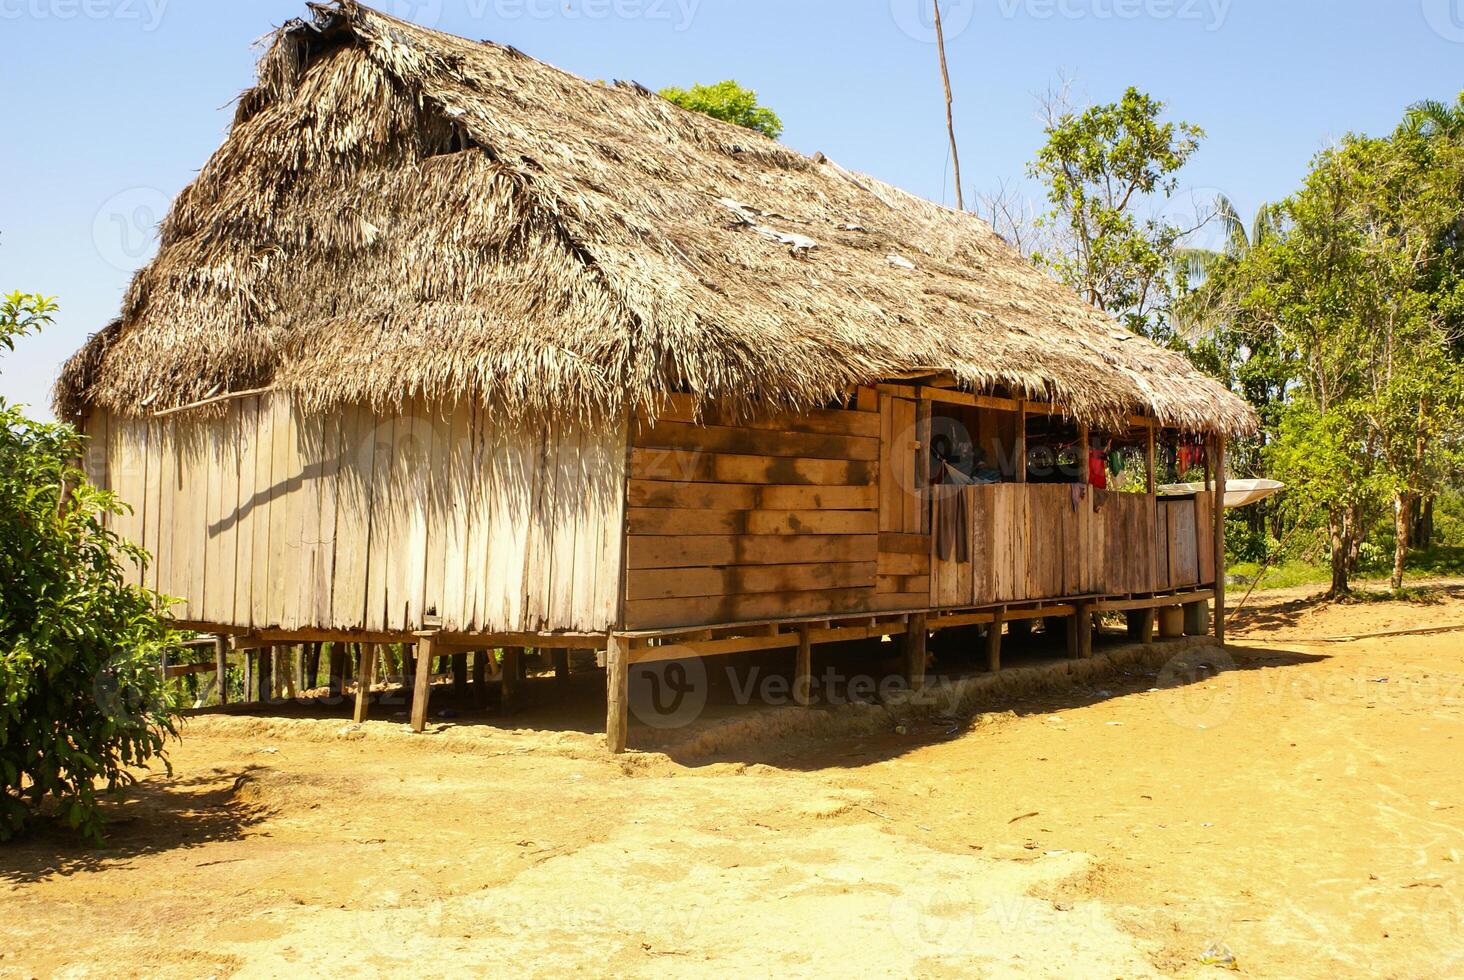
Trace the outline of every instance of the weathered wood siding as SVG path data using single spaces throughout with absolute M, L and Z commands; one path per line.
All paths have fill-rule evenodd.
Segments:
M 969 509 L 972 537 L 971 562 L 941 561 L 932 554 L 932 605 L 943 608 L 990 605 L 1089 595 L 1122 595 L 1167 591 L 1214 582 L 1208 499 L 1167 501 L 1141 494 L 1082 492 L 1071 485 L 1005 484 L 962 488 Z M 936 506 L 955 506 L 952 497 L 942 497 Z
M 928 474 L 924 472 L 927 434 L 920 430 L 920 405 L 913 399 L 881 394 L 878 399 L 880 424 L 879 493 L 879 545 L 875 608 L 881 610 L 905 610 L 925 608 L 929 603 L 931 584 L 931 539 L 928 534 L 930 519 L 928 496 L 919 489 L 928 483 Z
M 625 626 L 631 629 L 693 626 L 864 611 L 873 608 L 878 568 L 880 415 L 875 412 L 829 409 L 735 425 L 714 413 L 696 421 L 688 399 L 676 399 L 652 426 L 643 420 L 633 432 L 627 518 Z
M 285 397 L 261 396 L 229 402 L 220 418 L 110 419 L 99 413 L 86 426 L 97 448 L 88 454 L 88 470 L 134 509 L 113 523 L 117 531 L 155 556 L 147 571 L 133 579 L 182 601 L 173 609 L 179 620 L 246 628 L 416 630 L 438 623 L 449 631 L 607 630 L 615 624 L 619 600 L 625 455 L 623 430 L 591 435 L 565 426 L 513 431 L 492 423 L 479 407 L 467 404 L 383 416 L 361 407 L 326 416 L 298 414 Z

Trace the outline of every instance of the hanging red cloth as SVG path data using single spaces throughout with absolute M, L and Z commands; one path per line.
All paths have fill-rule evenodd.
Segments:
M 1103 450 L 1091 449 L 1089 453 L 1089 475 L 1088 482 L 1090 486 L 1104 490 L 1108 489 L 1107 455 Z

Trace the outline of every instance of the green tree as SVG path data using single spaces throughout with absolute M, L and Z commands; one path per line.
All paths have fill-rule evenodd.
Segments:
M 125 582 L 121 561 L 144 562 L 142 551 L 118 539 L 106 526 L 106 515 L 120 513 L 123 505 L 110 494 L 87 483 L 75 464 L 84 450 L 83 440 L 69 424 L 35 422 L 0 398 L 0 841 L 10 838 L 47 811 L 89 839 L 101 842 L 99 789 L 115 791 L 135 780 L 130 769 L 164 757 L 166 739 L 176 736 L 175 715 L 158 668 L 162 653 L 179 639 L 165 624 L 159 597 Z M 55 307 L 49 299 L 15 292 L 0 302 L 0 346 L 13 351 L 15 338 L 49 324 Z
M 1170 341 L 1169 310 L 1176 291 L 1175 255 L 1187 231 L 1160 217 L 1142 217 L 1141 208 L 1170 199 L 1177 185 L 1176 175 L 1200 145 L 1204 131 L 1188 123 L 1161 121 L 1164 104 L 1131 87 L 1117 103 L 1094 106 L 1080 112 L 1059 108 L 1050 110 L 1045 142 L 1028 173 L 1045 184 L 1051 209 L 1039 222 L 1060 236 L 1058 245 L 1038 251 L 1033 258 L 1094 305 L 1118 317 L 1129 329 L 1163 342 Z
M 783 131 L 783 123 L 773 111 L 759 104 L 757 93 L 742 86 L 734 80 L 726 80 L 712 85 L 694 84 L 691 88 L 669 87 L 662 89 L 659 94 L 669 101 L 685 109 L 701 113 L 760 133 L 772 139 L 778 139 Z

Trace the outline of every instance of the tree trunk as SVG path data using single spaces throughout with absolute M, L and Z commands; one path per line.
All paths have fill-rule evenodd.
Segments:
M 1331 547 L 1331 565 L 1332 581 L 1329 595 L 1333 598 L 1345 596 L 1350 591 L 1348 562 L 1349 562 L 1350 543 L 1345 532 L 1345 517 L 1338 512 L 1329 516 L 1328 525 Z
M 1395 552 L 1391 588 L 1396 592 L 1403 588 L 1405 564 L 1408 555 L 1413 522 L 1414 499 L 1412 494 L 1400 493 L 1395 496 L 1394 504 L 1395 510 Z

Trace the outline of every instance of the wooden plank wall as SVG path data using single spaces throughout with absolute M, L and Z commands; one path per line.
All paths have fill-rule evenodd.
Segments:
M 904 610 L 926 608 L 931 601 L 931 539 L 928 533 L 927 497 L 920 488 L 930 479 L 922 470 L 926 438 L 921 435 L 919 405 L 912 399 L 882 394 L 878 398 L 880 443 L 879 470 L 879 567 L 874 608 L 880 610 Z
M 932 553 L 932 605 L 942 608 L 991 605 L 1085 595 L 1129 595 L 1204 585 L 1205 538 L 1194 501 L 1163 501 L 1141 494 L 1089 492 L 1078 496 L 1071 485 L 1006 484 L 966 488 L 972 535 L 972 562 L 941 561 Z M 943 497 L 936 507 L 948 505 Z
M 624 430 L 591 434 L 566 426 L 514 430 L 492 423 L 480 407 L 463 404 L 386 416 L 358 406 L 329 416 L 299 416 L 285 397 L 265 395 L 229 402 L 219 418 L 91 419 L 86 427 L 95 442 L 106 445 L 104 478 L 134 512 L 115 521 L 115 530 L 155 556 L 145 575 L 133 570 L 133 580 L 182 601 L 173 610 L 179 619 L 243 628 L 417 630 L 436 618 L 446 630 L 509 632 L 547 630 L 600 631 L 612 628 L 618 615 L 625 480 Z
M 633 434 L 627 520 L 625 627 L 650 629 L 866 611 L 874 608 L 879 564 L 879 492 L 880 414 L 871 411 L 821 410 L 753 422 L 737 421 L 714 412 L 696 419 L 690 399 L 677 397 L 652 425 L 642 420 Z

